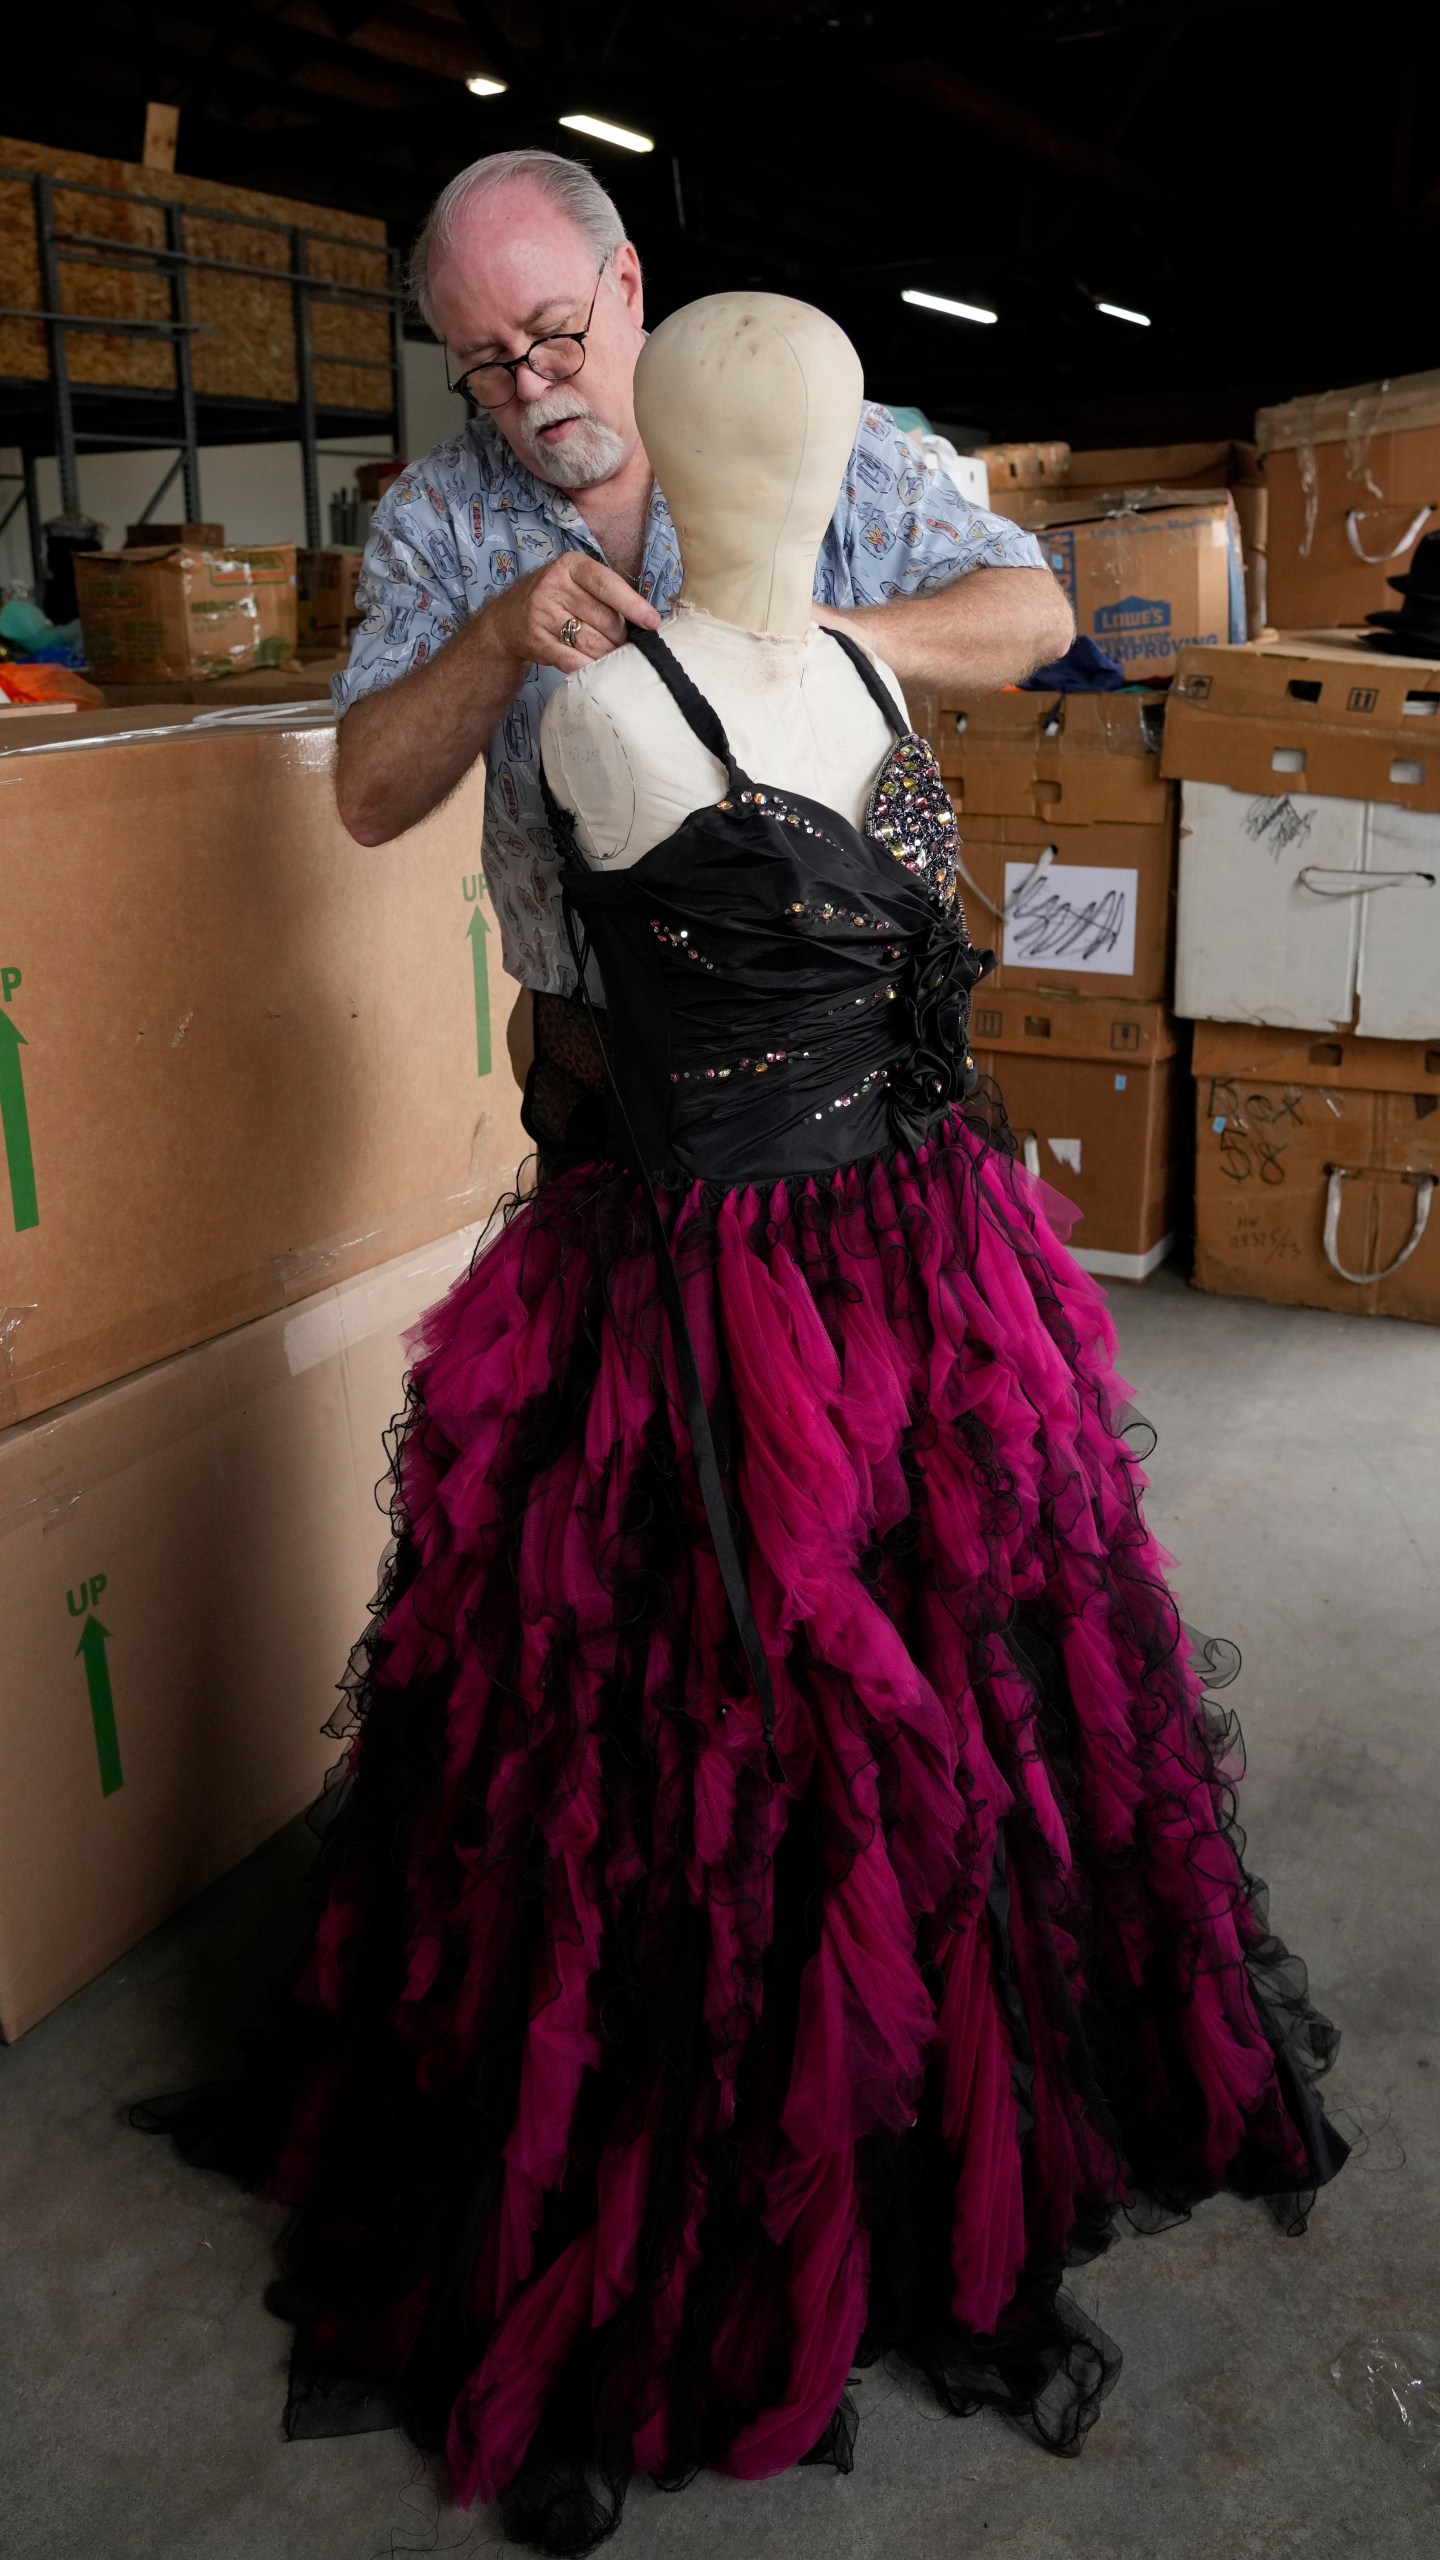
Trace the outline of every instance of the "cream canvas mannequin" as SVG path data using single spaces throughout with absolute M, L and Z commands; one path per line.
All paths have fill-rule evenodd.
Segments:
M 844 333 L 819 310 L 784 297 L 741 291 L 705 297 L 664 321 L 645 344 L 635 375 L 636 422 L 676 526 L 684 569 L 680 599 L 661 636 L 723 722 L 741 766 L 758 780 L 823 801 L 859 822 L 893 736 L 837 642 L 810 619 L 815 563 L 852 447 L 863 390 L 860 362 Z M 540 733 L 545 774 L 558 802 L 575 814 L 580 847 L 593 861 L 624 866 L 670 836 L 693 809 L 724 791 L 724 768 L 704 748 L 639 652 L 623 647 L 565 683 L 550 699 Z M 881 672 L 905 715 L 898 683 L 882 665 Z

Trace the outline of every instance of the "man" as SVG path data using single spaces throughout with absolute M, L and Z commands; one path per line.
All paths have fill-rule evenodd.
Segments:
M 624 642 L 629 625 L 655 629 L 681 582 L 677 538 L 635 429 L 631 382 L 643 338 L 640 264 L 613 203 L 584 166 L 544 151 L 515 151 L 477 162 L 441 193 L 415 249 L 414 294 L 475 409 L 466 433 L 406 469 L 377 508 L 359 592 L 365 615 L 334 697 L 341 713 L 336 790 L 342 821 L 361 844 L 382 844 L 418 822 L 453 790 L 480 754 L 488 757 L 483 862 L 507 970 L 522 983 L 508 1045 L 522 1082 L 531 1050 L 532 989 L 553 999 L 569 996 L 575 979 L 561 925 L 557 870 L 538 785 L 539 725 L 545 699 L 562 678 Z M 1070 610 L 1031 536 L 969 504 L 945 477 L 928 477 L 885 410 L 868 406 L 816 574 L 817 618 L 856 631 L 910 687 L 1005 685 L 1064 653 L 1074 632 Z

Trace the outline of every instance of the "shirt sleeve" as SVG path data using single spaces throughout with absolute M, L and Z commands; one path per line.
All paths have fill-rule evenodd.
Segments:
M 1002 517 L 972 504 L 943 470 L 927 471 L 917 450 L 884 408 L 871 402 L 864 411 L 834 520 L 818 566 L 816 599 L 836 606 L 873 605 L 935 592 L 979 567 L 1044 568 L 1044 558 L 1035 538 Z
M 354 634 L 347 669 L 332 680 L 332 698 L 338 714 L 426 662 L 461 626 L 472 611 L 457 545 L 438 490 L 425 477 L 425 466 L 416 464 L 400 475 L 378 502 L 356 589 L 361 620 Z

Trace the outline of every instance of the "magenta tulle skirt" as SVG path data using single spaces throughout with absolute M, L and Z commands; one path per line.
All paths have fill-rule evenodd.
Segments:
M 1064 2270 L 1106 2246 L 1120 2214 L 1153 2228 L 1218 2188 L 1282 2198 L 1291 2227 L 1345 2154 L 1310 2089 L 1336 2042 L 1267 1921 L 1233 1821 L 1235 1734 L 1214 1703 L 1149 1535 L 1104 1298 L 1056 1238 L 1061 1204 L 958 1110 L 926 1147 L 802 1183 L 662 1195 L 775 1703 L 778 1784 L 706 1527 L 642 1192 L 606 1164 L 564 1173 L 511 1212 L 417 1337 L 394 1479 L 395 1548 L 348 1686 L 344 1777 L 331 1802 L 318 1926 L 291 2004 L 291 2086 L 270 2190 L 297 2210 L 276 2307 L 297 2323 L 292 2432 L 402 2420 L 443 2453 L 461 2500 L 501 2500 L 508 2532 L 552 2552 L 582 2552 L 611 2532 L 636 2469 L 675 2485 L 702 2467 L 754 2479 L 806 2460 L 851 2462 L 850 2374 L 876 2355 L 908 2358 L 957 2413 L 991 2403 L 1055 2451 L 1077 2449 L 1119 2361 L 1061 2290 Z

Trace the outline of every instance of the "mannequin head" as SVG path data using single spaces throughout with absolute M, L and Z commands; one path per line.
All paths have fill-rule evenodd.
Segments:
M 682 597 L 725 622 L 768 633 L 803 633 L 809 626 L 816 556 L 835 507 L 862 405 L 861 362 L 842 330 L 821 311 L 798 301 L 754 290 L 709 295 L 671 315 L 649 336 L 636 367 L 633 402 L 639 434 L 676 526 L 684 568 Z

